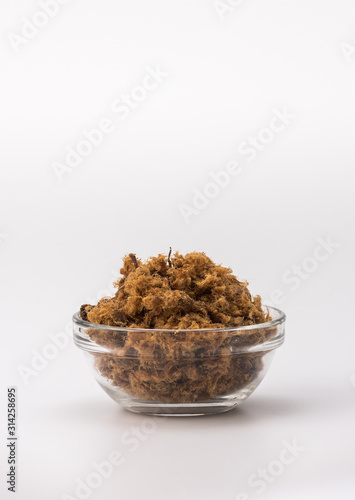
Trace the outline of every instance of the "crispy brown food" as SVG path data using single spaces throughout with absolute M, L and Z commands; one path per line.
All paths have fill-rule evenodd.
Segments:
M 122 278 L 115 283 L 117 290 L 114 297 L 101 299 L 96 306 L 84 305 L 81 309 L 82 318 L 94 323 L 112 326 L 135 328 L 170 329 L 188 329 L 219 328 L 257 324 L 267 321 L 269 317 L 262 311 L 260 296 L 252 298 L 247 287 L 248 283 L 239 281 L 232 273 L 231 269 L 217 265 L 203 253 L 193 252 L 184 256 L 177 253 L 170 259 L 164 255 L 150 258 L 146 263 L 142 263 L 133 253 L 124 258 L 124 264 L 121 270 Z
M 203 253 L 193 252 L 184 256 L 176 252 L 174 256 L 166 255 L 150 258 L 144 263 L 133 254 L 126 256 L 121 270 L 122 278 L 115 283 L 117 290 L 114 297 L 101 299 L 96 306 L 85 304 L 80 308 L 81 319 L 97 324 L 120 327 L 125 330 L 117 332 L 107 329 L 89 329 L 88 333 L 95 342 L 110 349 L 110 354 L 96 354 L 95 364 L 100 373 L 115 386 L 140 399 L 174 403 L 190 402 L 209 399 L 228 394 L 244 387 L 256 378 L 263 366 L 262 353 L 233 353 L 237 348 L 259 344 L 272 335 L 273 330 L 261 328 L 251 333 L 246 332 L 231 333 L 227 328 L 264 323 L 272 318 L 262 310 L 260 296 L 252 298 L 245 282 L 241 282 L 232 274 L 232 270 L 216 264 Z M 152 329 L 151 333 L 138 331 L 143 328 Z M 169 329 L 174 331 L 165 332 L 158 329 Z

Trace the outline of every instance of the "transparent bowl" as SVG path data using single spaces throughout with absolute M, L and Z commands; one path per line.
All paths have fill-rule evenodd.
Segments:
M 269 366 L 275 349 L 284 342 L 285 313 L 275 308 L 267 307 L 272 321 L 255 325 L 220 329 L 172 330 L 119 328 L 95 324 L 82 320 L 77 312 L 73 317 L 75 344 L 83 350 L 92 367 L 97 382 L 112 399 L 130 411 L 155 415 L 178 415 L 183 416 L 212 414 L 230 410 L 243 401 L 255 390 L 263 378 Z

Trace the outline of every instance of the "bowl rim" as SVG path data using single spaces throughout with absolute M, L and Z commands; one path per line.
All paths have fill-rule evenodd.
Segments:
M 278 317 L 267 322 L 250 325 L 241 326 L 237 327 L 217 328 L 193 329 L 182 329 L 174 328 L 176 329 L 146 328 L 141 328 L 119 327 L 89 322 L 80 318 L 80 311 L 75 313 L 72 318 L 74 324 L 87 328 L 99 330 L 107 330 L 119 332 L 124 332 L 129 331 L 145 333 L 159 332 L 170 333 L 172 334 L 177 333 L 206 332 L 204 333 L 213 332 L 228 332 L 245 331 L 258 330 L 262 328 L 267 328 L 279 325 L 285 322 L 286 318 L 286 314 L 281 310 L 272 306 L 263 306 L 263 309 L 268 311 L 271 310 L 277 313 Z

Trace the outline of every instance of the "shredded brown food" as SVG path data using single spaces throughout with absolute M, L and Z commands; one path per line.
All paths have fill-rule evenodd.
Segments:
M 232 353 L 243 346 L 252 346 L 263 342 L 275 334 L 275 329 L 261 329 L 233 333 L 225 328 L 259 324 L 271 320 L 270 316 L 262 308 L 260 296 L 252 297 L 247 287 L 249 283 L 240 281 L 233 275 L 231 269 L 216 264 L 203 252 L 192 252 L 184 256 L 177 252 L 172 256 L 170 251 L 168 256 L 161 254 L 143 262 L 132 253 L 125 257 L 121 271 L 122 277 L 115 284 L 117 290 L 114 296 L 101 299 L 97 305 L 84 304 L 80 311 L 81 318 L 92 323 L 123 328 L 118 331 L 89 328 L 87 332 L 96 343 L 109 349 L 109 354 L 96 354 L 95 365 L 103 377 L 130 395 L 140 399 L 173 403 L 180 403 L 207 400 L 232 393 L 246 386 L 255 379 L 263 367 L 262 353 Z M 152 332 L 143 332 L 138 329 L 148 329 Z

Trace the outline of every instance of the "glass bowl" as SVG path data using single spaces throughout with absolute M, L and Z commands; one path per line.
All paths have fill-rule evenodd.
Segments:
M 81 319 L 78 312 L 73 316 L 75 344 L 83 350 L 92 367 L 97 382 L 112 399 L 130 411 L 155 415 L 178 415 L 183 416 L 213 414 L 230 410 L 243 401 L 254 391 L 264 377 L 276 348 L 284 342 L 285 313 L 275 308 L 267 307 L 272 320 L 256 325 L 228 328 L 191 330 L 168 330 L 121 328 L 91 323 Z

